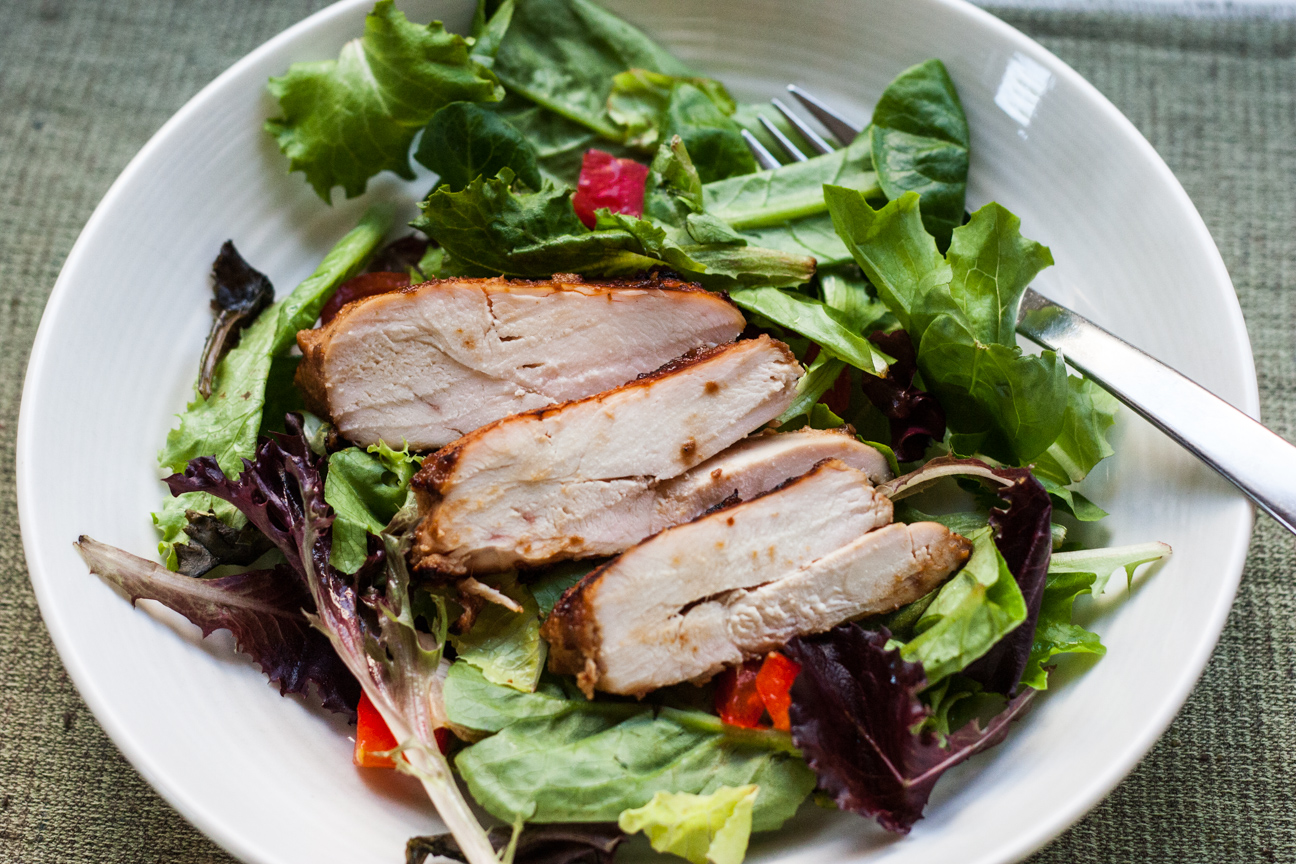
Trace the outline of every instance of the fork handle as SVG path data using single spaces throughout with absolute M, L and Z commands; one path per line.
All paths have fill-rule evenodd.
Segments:
M 1017 328 L 1018 332 L 1047 349 L 1059 351 L 1069 364 L 1081 370 L 1120 400 L 1230 481 L 1287 529 L 1296 534 L 1296 448 L 1242 412 L 1179 373 L 1079 315 L 1028 288 L 1023 298 Z

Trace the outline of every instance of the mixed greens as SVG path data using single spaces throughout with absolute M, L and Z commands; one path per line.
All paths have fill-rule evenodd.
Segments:
M 382 252 L 393 214 L 376 206 L 283 301 L 229 243 L 215 265 L 218 316 L 195 395 L 158 455 L 173 496 L 155 515 L 164 567 L 83 538 L 79 546 L 91 569 L 136 599 L 161 601 L 209 631 L 226 628 L 284 694 L 313 691 L 327 709 L 351 713 L 366 698 L 399 745 L 394 765 L 420 778 L 453 836 L 410 840 L 410 862 L 441 854 L 469 861 L 611 861 L 624 836 L 642 832 L 653 848 L 699 863 L 739 864 L 751 833 L 778 829 L 810 798 L 908 833 L 943 770 L 1003 740 L 1065 653 L 1103 654 L 1098 635 L 1071 621 L 1076 598 L 1102 592 L 1111 574 L 1165 557 L 1165 545 L 1072 550 L 1066 530 L 1106 515 L 1074 488 L 1107 455 L 1116 402 L 1051 351 L 1027 356 L 1015 343 L 1017 308 L 1027 284 L 1054 260 L 1047 248 L 1022 236 L 1020 220 L 996 202 L 965 213 L 970 134 L 953 80 L 938 59 L 904 70 L 878 99 L 869 128 L 834 153 L 759 172 L 740 132 L 765 137 L 758 106 L 737 103 L 720 82 L 699 75 L 636 29 L 588 0 L 481 0 L 470 35 L 411 22 L 388 0 L 380 0 L 336 61 L 300 63 L 269 83 L 282 114 L 265 125 L 287 158 L 327 203 L 335 186 L 354 198 L 383 170 L 413 180 L 410 156 L 439 175 L 412 225 L 422 236 Z M 461 595 L 413 580 L 404 563 L 418 506 L 409 482 L 423 459 L 399 441 L 354 448 L 303 407 L 293 382 L 295 334 L 314 325 L 331 296 L 368 267 L 408 276 L 614 277 L 666 271 L 730 296 L 753 331 L 783 339 L 808 369 L 779 429 L 849 427 L 887 455 L 897 476 L 887 487 L 899 522 L 938 521 L 972 541 L 971 559 L 940 588 L 898 611 L 802 638 L 703 687 L 672 686 L 638 701 L 581 694 L 572 679 L 547 672 L 540 625 L 563 592 L 592 568 L 579 562 L 482 578 L 479 587 L 498 601 L 470 609 Z M 462 795 L 456 775 L 476 803 L 510 830 L 486 832 Z M 445 755 L 437 730 L 455 732 Z

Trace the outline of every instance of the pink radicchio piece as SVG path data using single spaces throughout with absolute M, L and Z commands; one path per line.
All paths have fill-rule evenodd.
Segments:
M 1024 714 L 1036 691 L 1029 689 L 1015 698 L 982 729 L 976 719 L 946 737 L 944 747 L 935 733 L 927 729 L 914 732 L 932 712 L 916 696 L 927 685 L 922 665 L 903 660 L 898 649 L 887 650 L 889 631 L 866 631 L 851 622 L 816 637 L 794 639 L 785 650 L 802 668 L 791 690 L 790 714 L 792 739 L 818 777 L 819 785 L 843 809 L 876 819 L 884 829 L 905 835 L 921 816 L 935 783 L 946 770 L 1003 741 L 1011 722 Z

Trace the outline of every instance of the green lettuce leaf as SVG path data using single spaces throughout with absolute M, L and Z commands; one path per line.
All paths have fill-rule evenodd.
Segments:
M 923 223 L 942 249 L 949 244 L 951 232 L 962 223 L 969 161 L 969 129 L 956 89 L 941 61 L 932 59 L 902 72 L 884 91 L 875 108 L 869 134 L 879 184 L 889 200 L 896 200 L 908 191 L 921 194 Z
M 796 395 L 790 406 L 778 417 L 777 422 L 780 427 L 784 426 L 801 417 L 808 416 L 819 400 L 834 384 L 847 365 L 845 361 L 838 359 L 826 352 L 821 352 L 809 366 L 797 385 Z
M 285 298 L 266 309 L 241 335 L 239 343 L 220 360 L 213 375 L 211 397 L 197 396 L 179 416 L 179 425 L 169 432 L 158 458 L 163 470 L 182 472 L 190 459 L 212 455 L 226 476 L 237 477 L 243 469 L 243 460 L 253 458 L 274 361 L 294 345 L 297 331 L 312 326 L 324 304 L 340 284 L 359 271 L 378 246 L 394 218 L 390 208 L 374 206 L 366 212 L 357 226 L 337 243 L 313 273 Z M 187 493 L 167 500 L 153 519 L 163 536 L 158 550 L 171 567 L 175 562 L 172 544 L 183 541 L 184 511 L 212 512 L 228 524 L 241 525 L 234 509 L 204 493 Z
M 479 673 L 455 663 L 445 684 L 445 710 L 452 725 L 497 733 L 463 750 L 454 761 L 475 799 L 493 815 L 506 821 L 561 822 L 615 821 L 624 810 L 647 805 L 658 791 L 708 794 L 723 786 L 758 785 L 761 789 L 753 808 L 753 830 L 774 830 L 790 817 L 815 784 L 814 774 L 794 752 L 785 733 L 727 727 L 714 716 L 633 702 L 588 700 L 578 693 L 562 695 L 561 685 L 543 680 L 535 693 L 526 694 L 487 682 Z
M 647 805 L 622 812 L 617 820 L 621 830 L 631 834 L 643 831 L 656 851 L 674 854 L 696 864 L 741 864 L 745 856 L 751 829 L 753 805 L 758 795 L 758 787 L 753 784 L 736 788 L 724 786 L 707 795 L 658 792 Z
M 1026 604 L 1017 583 L 994 543 L 991 529 L 987 527 L 974 532 L 967 538 L 973 542 L 973 553 L 962 570 L 939 590 L 913 626 L 916 636 L 901 647 L 901 655 L 906 661 L 922 663 L 929 685 L 934 685 L 949 675 L 961 671 L 992 648 L 997 642 L 1020 625 L 1027 617 Z
M 367 557 L 369 534 L 380 534 L 401 509 L 413 503 L 413 493 L 409 485 L 423 458 L 409 454 L 408 447 L 401 451 L 394 451 L 383 442 L 363 450 L 354 447 L 330 454 L 324 490 L 325 499 L 335 512 L 332 535 L 333 542 L 330 563 L 343 573 L 354 574 Z
M 547 654 L 547 643 L 540 638 L 539 608 L 531 592 L 517 580 L 516 573 L 509 572 L 481 579 L 519 604 L 523 610 L 520 614 L 492 602 L 482 607 L 468 633 L 449 637 L 458 654 L 458 659 L 479 669 L 487 681 L 528 693 L 536 690 Z
M 818 300 L 793 291 L 786 291 L 771 287 L 747 289 L 733 292 L 730 297 L 736 305 L 808 338 L 820 346 L 820 350 L 875 376 L 884 374 L 891 359 L 855 331 L 846 315 Z
M 673 77 L 693 78 L 695 73 L 633 26 L 588 0 L 512 0 L 500 5 L 485 26 L 490 48 L 483 47 L 482 52 L 493 52 L 492 70 L 510 90 L 613 141 L 622 141 L 627 131 L 609 115 L 609 101 L 617 75 L 635 68 Z
M 1165 543 L 1148 543 L 1122 547 L 1112 547 L 1055 554 L 1051 557 L 1044 593 L 1029 659 L 1021 683 L 1039 690 L 1047 689 L 1048 669 L 1046 665 L 1051 658 L 1064 653 L 1083 653 L 1101 656 L 1107 652 L 1098 635 L 1071 622 L 1074 600 L 1084 593 L 1101 594 L 1113 572 L 1121 569 L 1131 581 L 1138 566 L 1167 558 L 1171 550 Z
M 689 173 L 675 164 L 688 156 L 676 138 L 653 163 L 662 169 L 649 175 L 653 214 L 663 222 L 600 211 L 593 231 L 582 224 L 572 208 L 569 192 L 546 180 L 538 192 L 514 191 L 512 170 L 504 167 L 497 178 L 478 177 L 459 193 L 439 187 L 422 204 L 423 215 L 412 224 L 432 237 L 455 260 L 483 272 L 533 278 L 564 271 L 599 276 L 617 276 L 666 266 L 713 289 L 771 285 L 795 285 L 808 281 L 814 273 L 814 260 L 747 245 L 722 223 L 692 209 L 690 192 L 676 190 L 664 177 Z
M 978 452 L 1021 466 L 1041 459 L 1042 474 L 1060 487 L 1078 479 L 1111 451 L 1105 436 L 1114 416 L 1115 404 L 1092 384 L 1068 376 L 1062 358 L 1048 350 L 1037 356 L 1026 355 L 1017 347 L 1014 329 L 1019 301 L 1028 283 L 1053 259 L 1045 247 L 1021 237 L 1019 220 L 996 203 L 984 206 L 952 233 L 949 256 L 942 256 L 922 224 L 918 195 L 910 192 L 876 211 L 857 191 L 827 186 L 825 193 L 838 234 L 918 349 L 918 365 L 927 388 L 936 394 L 946 412 L 952 450 L 961 456 Z M 1097 514 L 1068 498 L 1065 505 L 1091 515 Z
M 295 63 L 284 76 L 270 79 L 269 90 L 279 100 L 282 116 L 266 122 L 265 127 L 289 159 L 291 170 L 304 172 L 309 183 L 326 202 L 330 200 L 333 186 L 342 186 L 348 198 L 364 193 L 369 177 L 388 169 L 409 180 L 414 178 L 408 159 L 412 139 L 440 108 L 454 101 L 498 101 L 504 94 L 492 74 L 469 57 L 466 39 L 447 32 L 438 20 L 424 27 L 413 23 L 388 0 L 379 0 L 366 18 L 364 36 L 345 45 L 336 61 Z
M 463 190 L 476 176 L 495 177 L 503 167 L 511 169 L 518 180 L 531 189 L 540 189 L 542 182 L 536 150 L 526 137 L 501 115 L 473 103 L 457 102 L 446 106 L 436 113 L 426 127 L 415 154 L 415 160 L 438 174 L 438 183 L 447 185 L 452 191 Z

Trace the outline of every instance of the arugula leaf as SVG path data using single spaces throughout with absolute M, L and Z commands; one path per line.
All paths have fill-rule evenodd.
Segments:
M 232 632 L 238 651 L 250 657 L 282 694 L 304 694 L 312 687 L 329 711 L 352 714 L 361 694 L 358 684 L 334 651 L 327 638 L 310 626 L 303 611 L 315 608 L 308 590 L 284 564 L 273 570 L 255 570 L 212 579 L 201 579 L 178 575 L 157 564 L 82 535 L 75 545 L 91 571 L 127 594 L 134 606 L 142 599 L 154 600 L 185 616 L 207 636 L 219 628 Z
M 340 284 L 360 270 L 381 241 L 394 216 L 390 208 L 375 206 L 366 211 L 356 228 L 342 238 L 310 276 L 282 300 L 267 308 L 243 331 L 238 345 L 221 358 L 213 375 L 211 397 L 197 396 L 179 416 L 180 424 L 169 432 L 158 458 L 162 468 L 180 472 L 192 458 L 211 455 L 227 475 L 236 476 L 243 468 L 243 460 L 252 457 L 262 422 L 268 383 L 276 366 L 275 359 L 293 346 L 297 331 L 312 325 L 324 304 Z M 170 568 L 177 564 L 173 544 L 183 541 L 184 511 L 210 512 L 235 527 L 242 524 L 235 509 L 205 494 L 191 494 L 169 499 L 152 519 L 163 535 L 158 550 Z
M 524 611 L 518 614 L 495 603 L 488 603 L 481 610 L 467 633 L 449 637 L 457 652 L 459 660 L 479 668 L 488 681 L 528 693 L 536 690 L 547 654 L 547 643 L 540 638 L 539 608 L 530 591 L 518 582 L 516 574 L 511 572 L 489 577 L 482 577 L 483 581 L 519 604 Z
M 1047 688 L 1048 670 L 1045 665 L 1051 658 L 1064 653 L 1084 653 L 1102 656 L 1107 651 L 1097 634 L 1071 622 L 1073 604 L 1077 596 L 1087 593 L 1099 594 L 1104 591 L 1110 575 L 1117 569 L 1124 569 L 1129 580 L 1139 566 L 1168 557 L 1171 548 L 1162 542 L 1122 547 L 1113 547 L 1067 553 L 1055 553 L 1050 562 L 1037 624 L 1029 657 L 1022 678 L 1022 684 L 1040 690 Z
M 1050 573 L 1046 583 L 1029 657 L 1021 679 L 1023 685 L 1039 690 L 1047 689 L 1048 671 L 1045 665 L 1054 656 L 1065 653 L 1087 653 L 1101 656 L 1107 652 L 1098 635 L 1071 622 L 1072 609 L 1075 598 L 1081 594 L 1091 592 L 1094 581 L 1094 573 Z
M 407 448 L 396 452 L 381 442 L 366 451 L 353 447 L 330 454 L 324 490 L 325 499 L 335 512 L 332 536 L 331 566 L 344 573 L 353 575 L 368 557 L 368 536 L 380 534 L 395 515 L 414 500 L 409 483 L 422 461 L 421 457 L 410 455 Z
M 418 162 L 438 174 L 438 183 L 447 185 L 453 191 L 461 191 L 477 176 L 494 177 L 505 167 L 511 169 L 519 181 L 532 189 L 539 189 L 542 183 L 536 150 L 522 133 L 500 115 L 473 103 L 455 102 L 439 110 L 426 126 L 414 157 Z
M 745 856 L 751 829 L 753 806 L 758 794 L 758 786 L 748 785 L 739 788 L 723 786 L 706 795 L 682 793 L 657 792 L 649 803 L 641 807 L 623 811 L 618 818 L 618 824 L 622 831 L 631 834 L 642 831 L 647 835 L 654 850 L 674 854 L 696 864 L 741 864 Z
M 869 134 L 879 184 L 889 200 L 895 200 L 910 191 L 922 194 L 923 224 L 942 249 L 949 245 L 951 231 L 961 224 L 964 210 L 969 159 L 969 129 L 956 89 L 941 61 L 932 59 L 904 71 L 886 88 L 875 107 Z
M 852 273 L 842 268 L 825 272 L 821 265 L 818 272 L 821 296 L 825 304 L 841 312 L 856 332 L 861 334 L 870 333 L 875 329 L 891 329 L 886 326 L 891 317 L 885 304 L 870 295 L 866 282 L 857 271 Z
M 846 316 L 818 300 L 793 291 L 785 291 L 771 286 L 734 291 L 731 295 L 733 302 L 744 310 L 757 314 L 779 325 L 807 337 L 819 345 L 822 351 L 873 375 L 884 375 L 891 358 L 853 331 L 850 325 L 842 320 Z
M 379 0 L 366 18 L 364 37 L 345 44 L 337 60 L 293 64 L 284 76 L 270 79 L 269 90 L 279 100 L 282 116 L 266 122 L 265 127 L 290 161 L 291 171 L 302 171 L 319 196 L 329 202 L 333 186 L 342 186 L 348 199 L 363 194 L 369 178 L 386 169 L 406 179 L 414 179 L 407 156 L 414 137 L 439 109 L 453 101 L 498 101 L 504 94 L 491 72 L 470 59 L 465 38 L 447 32 L 438 20 L 424 27 L 413 23 L 388 0 Z
M 906 661 L 921 663 L 929 684 L 935 684 L 949 675 L 963 670 L 1026 620 L 1027 608 L 1021 592 L 1002 556 L 994 544 L 991 529 L 987 527 L 968 535 L 973 544 L 972 556 L 960 572 L 939 590 L 914 625 L 915 637 L 901 648 L 901 655 Z
M 608 105 L 616 75 L 631 69 L 641 69 L 670 76 L 695 77 L 691 70 L 636 28 L 588 0 L 517 0 L 502 5 L 486 25 L 487 32 L 498 29 L 495 19 L 508 15 L 507 27 L 494 48 L 493 71 L 508 88 L 610 140 L 623 140 L 626 131 L 609 116 Z
M 802 668 L 791 689 L 792 703 L 789 713 L 793 738 L 818 777 L 819 787 L 830 795 L 839 808 L 877 819 L 884 829 L 905 834 L 919 818 L 936 782 L 944 771 L 1003 740 L 1011 722 L 1023 714 L 1036 691 L 1028 688 L 983 728 L 974 720 L 941 741 L 927 725 L 932 710 L 916 697 L 927 684 L 921 665 L 905 661 L 898 650 L 888 648 L 888 631 L 865 631 L 855 624 L 845 624 L 817 637 L 796 638 L 784 649 Z
M 753 830 L 773 830 L 790 817 L 814 785 L 814 778 L 801 760 L 791 753 L 788 737 L 781 732 L 744 730 L 726 726 L 712 715 L 621 701 L 587 701 L 577 692 L 560 701 L 558 685 L 542 683 L 537 693 L 525 694 L 492 684 L 455 663 L 446 684 L 446 709 L 451 723 L 471 728 L 499 728 L 498 733 L 461 751 L 454 761 L 475 799 L 491 814 L 510 823 L 518 819 L 535 822 L 615 820 L 623 810 L 646 805 L 658 791 L 706 794 L 722 786 L 759 785 L 761 790 L 753 810 Z
M 1171 546 L 1160 541 L 1119 547 L 1108 547 L 1095 549 L 1056 553 L 1050 559 L 1049 574 L 1078 573 L 1088 573 L 1096 576 L 1092 588 L 1094 594 L 1102 594 L 1110 577 L 1117 569 L 1124 569 L 1127 581 L 1132 583 L 1134 572 L 1139 566 L 1167 558 L 1172 554 Z

